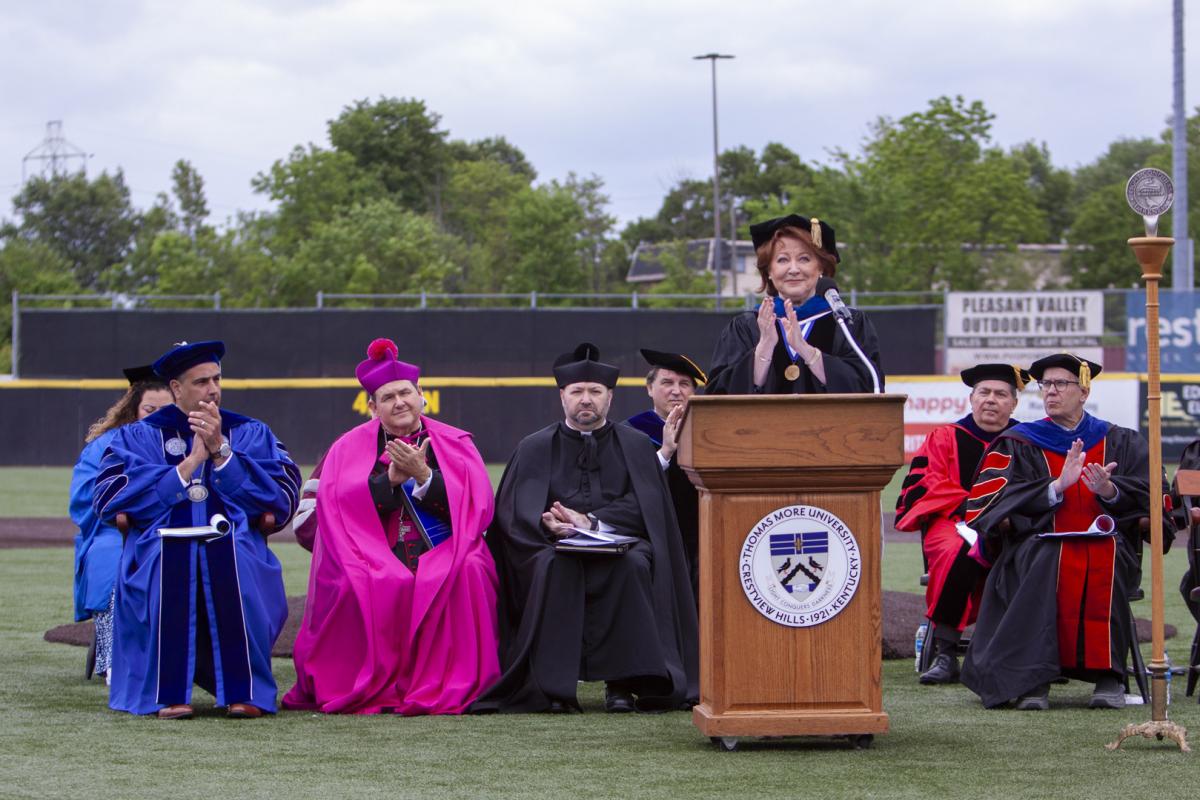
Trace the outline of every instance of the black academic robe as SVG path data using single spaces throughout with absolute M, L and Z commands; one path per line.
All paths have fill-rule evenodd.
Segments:
M 698 542 L 699 520 L 699 493 L 678 463 L 678 451 L 671 458 L 665 473 L 688 564 L 693 593 L 698 591 Z M 656 448 L 661 447 L 664 421 L 653 409 L 626 419 L 626 424 L 645 434 Z
M 827 383 L 821 384 L 800 359 L 796 362 L 801 374 L 795 381 L 787 381 L 783 372 L 793 362 L 781 337 L 773 352 L 771 365 L 763 387 L 755 387 L 753 380 L 756 347 L 759 340 L 757 311 L 744 311 L 734 316 L 722 333 L 714 350 L 708 382 L 703 389 L 705 394 L 754 394 L 870 393 L 874 390 L 871 375 L 830 313 L 816 320 L 807 338 L 808 343 L 822 351 Z M 875 367 L 882 391 L 884 384 L 884 375 L 880 363 L 878 339 L 873 325 L 863 312 L 857 309 L 851 309 L 851 318 L 847 325 L 856 342 Z
M 1189 569 L 1184 573 L 1179 588 L 1184 601 L 1193 617 L 1200 623 L 1200 604 L 1191 599 L 1191 592 L 1200 582 L 1200 571 L 1194 557 L 1189 557 Z M 1200 438 L 1187 446 L 1181 456 L 1178 470 L 1200 470 Z M 1187 511 L 1178 492 L 1177 488 L 1173 483 L 1172 487 L 1173 513 L 1176 527 L 1181 530 L 1189 529 L 1191 522 L 1186 516 Z M 1196 542 L 1189 540 L 1189 549 L 1196 548 Z
M 1112 479 L 1119 493 L 1112 503 L 1090 494 L 1080 480 L 1057 507 L 1049 500 L 1049 486 L 1061 469 L 1049 467 L 1056 454 L 1035 444 L 1019 426 L 1000 435 L 983 459 L 967 504 L 966 522 L 981 535 L 984 550 L 993 563 L 985 584 L 978 620 L 962 669 L 961 682 L 979 695 L 986 708 L 1002 705 L 1062 676 L 1094 681 L 1112 672 L 1123 676 L 1132 633 L 1127 607 L 1130 591 L 1140 584 L 1141 518 L 1148 515 L 1148 445 L 1137 432 L 1094 419 L 1099 428 L 1093 450 L 1084 436 L 1089 461 L 1118 463 Z M 1112 516 L 1119 534 L 1110 540 L 1068 542 L 1037 537 L 1039 533 L 1064 530 L 1056 525 L 1056 514 L 1074 501 Z M 1059 567 L 1083 558 L 1086 577 L 1081 597 L 1072 601 L 1074 608 L 1059 609 L 1070 583 L 1080 581 Z M 1106 599 L 1107 627 L 1086 621 L 1090 612 L 1094 619 L 1097 593 Z M 1059 645 L 1064 623 L 1078 640 L 1075 650 L 1064 657 Z M 1076 522 L 1069 529 L 1087 529 Z
M 639 708 L 674 708 L 698 698 L 698 630 L 693 596 L 670 496 L 654 448 L 644 435 L 624 425 L 609 425 L 600 459 L 606 474 L 595 476 L 584 493 L 568 498 L 555 497 L 552 486 L 581 486 L 580 469 L 562 455 L 580 451 L 563 424 L 555 423 L 523 439 L 509 462 L 498 490 L 495 516 L 486 538 L 498 571 L 501 680 L 473 705 L 472 711 L 532 712 L 546 710 L 553 701 L 575 706 L 577 680 L 654 679 L 639 689 Z M 621 533 L 644 538 L 620 556 L 555 552 L 553 538 L 541 525 L 541 515 L 556 499 L 579 511 L 592 510 Z

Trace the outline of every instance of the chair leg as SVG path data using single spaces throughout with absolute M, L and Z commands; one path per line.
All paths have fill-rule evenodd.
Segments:
M 1145 663 L 1140 651 L 1132 605 L 1128 605 L 1131 636 L 1130 641 L 1130 652 L 1132 664 L 1132 669 L 1137 687 L 1144 703 L 1150 704 L 1150 694 Z
M 93 627 L 93 635 L 86 652 L 85 659 L 85 667 L 84 674 L 85 680 L 89 680 L 93 677 L 96 660 L 97 646 L 97 636 Z
M 1198 625 L 1192 641 L 1186 687 L 1186 696 L 1192 696 L 1196 688 L 1198 676 L 1200 673 L 1200 625 Z

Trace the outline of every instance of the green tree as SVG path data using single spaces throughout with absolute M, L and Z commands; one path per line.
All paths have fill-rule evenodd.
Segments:
M 1030 187 L 1038 207 L 1046 221 L 1047 230 L 1043 240 L 1048 243 L 1062 241 L 1071 225 L 1074 211 L 1073 204 L 1074 180 L 1071 171 L 1056 167 L 1052 164 L 1046 143 L 1036 144 L 1031 140 L 1012 149 L 1012 156 L 1023 161 L 1029 174 Z
M 850 185 L 837 185 L 832 208 L 841 206 L 846 218 L 826 217 L 836 225 L 839 241 L 848 243 L 847 261 L 853 260 L 843 282 L 858 288 L 878 290 L 925 290 L 944 287 L 960 289 L 1004 287 L 1005 275 L 988 273 L 983 268 L 985 250 L 1013 250 L 1018 242 L 1041 240 L 1046 229 L 1045 215 L 1037 207 L 1026 162 L 989 145 L 992 116 L 981 103 L 943 97 L 931 101 L 927 110 L 905 116 L 897 122 L 883 117 L 874 124 L 861 156 L 839 155 Z M 854 209 L 841 205 L 853 201 Z
M 179 219 L 184 233 L 194 240 L 206 224 L 209 212 L 205 195 L 203 178 L 188 161 L 181 159 L 174 165 L 171 176 L 173 194 L 179 209 Z
M 352 156 L 359 168 L 378 178 L 384 189 L 400 208 L 420 213 L 430 212 L 440 216 L 440 197 L 449 161 L 446 131 L 439 129 L 440 115 L 428 110 L 422 100 L 384 97 L 373 103 L 362 99 L 344 108 L 340 115 L 328 123 L 329 139 L 335 150 Z
M 535 291 L 554 293 L 574 293 L 586 291 L 588 276 L 580 266 L 576 238 L 583 222 L 583 213 L 570 189 L 554 183 L 524 190 L 517 195 L 511 208 L 508 223 L 508 236 L 511 247 L 511 262 L 502 282 L 502 291 L 520 293 Z
M 451 140 L 448 145 L 448 157 L 451 162 L 468 162 L 488 160 L 503 164 L 514 174 L 524 178 L 527 185 L 537 179 L 537 173 L 522 151 L 502 136 L 496 136 L 470 142 Z
M 114 175 L 104 172 L 92 181 L 82 172 L 29 179 L 12 200 L 19 221 L 5 224 L 0 234 L 5 240 L 19 239 L 43 244 L 53 250 L 69 264 L 73 276 L 80 286 L 89 290 L 103 291 L 106 287 L 102 278 L 109 269 L 124 262 L 129 253 L 141 220 L 130 202 L 130 194 L 122 172 L 118 170 Z
M 512 260 L 509 217 L 517 197 L 530 188 L 526 175 L 511 170 L 507 164 L 491 159 L 457 161 L 453 166 L 444 193 L 444 224 L 447 232 L 459 237 L 470 250 L 470 255 L 465 263 L 456 289 L 465 292 L 490 292 L 499 290 L 507 266 Z
M 284 305 L 311 305 L 318 291 L 341 293 L 417 293 L 423 290 L 441 293 L 459 270 L 460 246 L 454 238 L 440 232 L 429 218 L 404 209 L 391 199 L 382 198 L 354 207 L 332 221 L 317 224 L 309 237 L 301 243 L 295 254 L 278 265 L 282 273 L 277 296 Z
M 648 296 L 644 303 L 645 307 L 692 307 L 703 308 L 712 306 L 708 300 L 700 298 L 690 299 L 666 298 L 659 300 L 654 296 L 679 294 L 692 295 L 712 294 L 715 290 L 715 278 L 711 273 L 692 270 L 687 265 L 687 242 L 680 241 L 663 245 L 656 255 L 654 260 L 661 265 L 666 277 L 649 289 Z
M 589 291 L 600 293 L 624 288 L 624 270 L 614 275 L 609 268 L 611 262 L 605 258 L 605 252 L 611 242 L 611 234 L 617 219 L 608 213 L 609 197 L 603 193 L 604 181 L 597 175 L 581 178 L 571 171 L 561 186 L 574 200 L 580 211 L 580 225 L 576 235 L 578 256 L 581 270 L 588 277 Z
M 8 240 L 0 248 L 0 295 L 7 300 L 14 291 L 26 294 L 66 294 L 79 293 L 81 289 L 73 274 L 72 265 L 56 250 L 46 243 L 17 237 Z M 6 301 L 0 309 L 0 371 L 6 371 L 11 361 L 12 323 L 12 304 Z
M 310 144 L 306 147 L 296 146 L 286 159 L 276 161 L 267 172 L 258 174 L 251 182 L 256 192 L 267 196 L 278 203 L 278 209 L 270 216 L 254 218 L 253 224 L 261 230 L 270 227 L 271 251 L 281 255 L 290 255 L 312 232 L 316 225 L 333 219 L 349 208 L 384 194 L 383 185 L 378 177 L 360 168 L 352 154 L 328 150 Z
M 1072 247 L 1065 261 L 1070 286 L 1078 288 L 1116 288 L 1137 286 L 1140 281 L 1140 273 L 1127 245 L 1127 239 L 1142 230 L 1137 217 L 1128 207 L 1125 197 L 1125 186 L 1131 174 L 1142 167 L 1153 166 L 1170 171 L 1170 149 L 1162 143 L 1147 139 L 1122 139 L 1115 142 L 1092 164 L 1082 167 L 1075 173 L 1076 199 L 1073 222 L 1067 238 Z

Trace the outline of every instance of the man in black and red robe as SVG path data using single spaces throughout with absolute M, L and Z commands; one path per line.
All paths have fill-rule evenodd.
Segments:
M 994 563 L 986 582 L 977 625 L 962 670 L 962 682 L 978 694 L 987 708 L 1015 700 L 1018 710 L 1047 710 L 1049 683 L 1061 676 L 1096 683 L 1088 706 L 1095 708 L 1123 707 L 1125 663 L 1132 635 L 1127 603 L 1130 591 L 1140 584 L 1141 518 L 1149 515 L 1148 446 L 1138 433 L 1095 418 L 1083 409 L 1100 366 L 1067 353 L 1036 360 L 1029 371 L 1041 386 L 1047 419 L 1018 425 L 1000 435 L 985 456 L 968 499 L 966 523 L 979 533 L 984 552 Z M 1165 496 L 1165 480 L 1154 491 L 1155 502 Z M 1165 532 L 1164 542 L 1168 547 L 1174 533 Z
M 918 680 L 927 685 L 956 683 L 960 677 L 956 651 L 964 629 L 976 619 L 986 569 L 969 555 L 970 543 L 963 538 L 955 526 L 964 519 L 965 503 L 983 453 L 1001 432 L 1017 424 L 1010 418 L 1016 407 L 1018 394 L 1031 377 L 1024 369 L 1008 364 L 981 364 L 960 372 L 963 382 L 971 388 L 970 400 L 971 414 L 931 432 L 913 460 L 897 501 L 895 527 L 901 531 L 919 531 L 928 574 L 926 616 L 933 627 L 934 658 Z

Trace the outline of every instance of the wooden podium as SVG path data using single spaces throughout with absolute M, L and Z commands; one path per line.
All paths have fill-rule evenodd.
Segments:
M 678 461 L 700 491 L 700 703 L 693 710 L 694 725 L 725 749 L 734 749 L 740 736 L 844 735 L 863 746 L 888 729 L 888 716 L 882 709 L 881 657 L 881 542 L 880 493 L 903 462 L 903 395 L 700 396 L 691 398 L 680 437 Z M 795 603 L 786 585 L 772 585 L 771 563 L 780 577 L 794 572 L 790 559 L 749 561 L 753 545 L 773 547 L 808 529 L 830 529 L 827 574 L 819 574 L 821 555 L 795 558 L 813 566 L 796 592 L 812 599 L 824 584 L 806 582 L 815 578 L 832 581 L 838 547 L 857 544 L 859 572 L 853 594 L 828 617 L 788 615 L 770 618 L 750 600 L 752 594 L 763 608 L 774 605 L 768 594 Z M 807 514 L 818 523 L 800 520 L 769 526 L 789 514 Z M 763 580 L 752 579 L 750 564 L 767 564 Z M 825 525 L 829 514 L 842 522 L 852 536 L 850 541 L 841 525 Z M 777 527 L 788 534 L 767 537 Z

